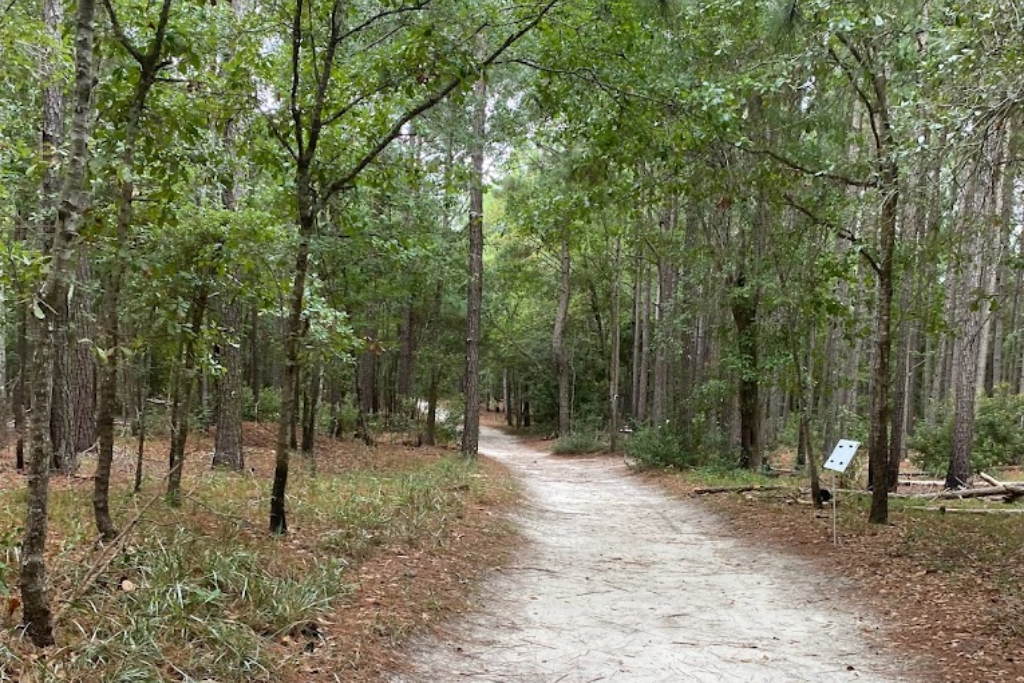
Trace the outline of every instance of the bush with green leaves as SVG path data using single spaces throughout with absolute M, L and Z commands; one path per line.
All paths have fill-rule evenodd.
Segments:
M 608 445 L 601 427 L 601 420 L 599 416 L 584 414 L 574 420 L 573 427 L 570 434 L 559 437 L 555 442 L 552 448 L 553 452 L 559 454 L 576 454 L 591 453 L 607 449 Z
M 0 596 L 9 596 L 17 580 L 18 554 L 22 529 L 18 527 L 0 532 Z
M 725 438 L 716 430 L 708 430 L 705 426 L 694 424 L 680 430 L 667 422 L 661 425 L 642 427 L 626 441 L 625 452 L 643 467 L 674 467 L 684 469 L 713 466 L 735 466 L 734 458 L 730 454 Z
M 607 449 L 607 443 L 600 432 L 589 430 L 574 430 L 570 434 L 557 438 L 551 450 L 557 454 L 581 454 L 598 452 Z
M 255 400 L 252 390 L 248 387 L 243 387 L 243 419 L 247 421 L 272 422 L 278 418 L 282 402 L 280 390 L 273 388 L 265 388 L 260 391 L 259 402 Z
M 974 429 L 974 440 L 971 458 L 973 470 L 979 471 L 988 467 L 1024 464 L 1024 395 L 1014 395 L 1002 390 L 991 397 L 980 397 L 977 402 Z M 934 422 L 919 424 L 908 446 L 918 453 L 915 463 L 930 472 L 942 472 L 946 469 L 952 449 L 953 421 L 952 411 L 947 409 Z

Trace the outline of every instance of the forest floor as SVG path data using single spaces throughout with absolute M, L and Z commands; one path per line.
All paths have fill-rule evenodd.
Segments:
M 510 467 L 522 483 L 526 501 L 518 520 L 527 541 L 509 566 L 487 583 L 468 618 L 453 622 L 442 635 L 422 639 L 414 649 L 412 667 L 393 674 L 393 683 L 432 683 L 438 681 L 551 683 L 729 681 L 853 681 L 890 682 L 916 680 L 917 663 L 892 659 L 878 621 L 842 599 L 848 586 L 805 560 L 738 536 L 723 517 L 697 502 L 678 498 L 630 472 L 620 456 L 555 456 L 491 426 L 481 433 L 481 452 Z
M 135 449 L 128 437 L 115 455 L 112 509 L 120 525 L 142 511 L 142 517 L 125 548 L 91 585 L 84 585 L 85 575 L 100 562 L 90 504 L 94 460 L 86 457 L 77 475 L 52 478 L 49 560 L 54 608 L 70 603 L 57 629 L 58 646 L 45 651 L 35 650 L 18 631 L 17 551 L 24 508 L 24 476 L 14 471 L 12 453 L 3 453 L 0 468 L 0 681 L 112 681 L 116 680 L 317 683 L 382 681 L 384 671 L 401 666 L 402 643 L 465 609 L 478 579 L 500 566 L 518 544 L 507 516 L 520 495 L 510 473 L 492 460 L 467 465 L 450 449 L 405 446 L 399 437 L 385 436 L 376 448 L 322 439 L 314 465 L 300 454 L 293 456 L 288 500 L 289 535 L 275 538 L 266 532 L 274 437 L 272 425 L 245 425 L 246 474 L 210 471 L 211 437 L 202 433 L 190 438 L 182 507 L 172 509 L 162 497 L 168 445 L 166 438 L 150 441 L 144 463 L 147 474 L 141 494 L 131 496 Z
M 893 647 L 915 659 L 924 680 L 940 683 L 1018 683 L 1024 681 L 1024 525 L 1019 515 L 946 514 L 918 509 L 922 502 L 890 498 L 890 525 L 882 526 L 867 524 L 868 497 L 840 494 L 838 510 L 838 546 L 832 546 L 831 513 L 797 503 L 792 492 L 769 491 L 692 496 L 695 486 L 729 484 L 719 476 L 710 478 L 701 473 L 656 472 L 645 475 L 662 487 L 725 517 L 729 531 L 758 552 L 783 552 L 812 564 L 818 572 L 840 578 L 844 600 L 867 610 L 886 627 L 883 634 Z M 947 503 L 959 507 L 980 507 L 980 502 Z M 778 478 L 767 483 L 786 483 Z

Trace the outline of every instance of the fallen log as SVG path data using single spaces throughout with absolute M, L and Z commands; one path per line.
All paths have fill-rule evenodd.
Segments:
M 693 493 L 697 495 L 725 493 L 739 493 L 755 491 L 763 491 L 784 489 L 795 487 L 790 487 L 778 485 L 745 485 L 741 486 L 732 486 L 704 487 L 694 489 Z
M 964 499 L 995 496 L 1002 495 L 1006 497 L 1006 502 L 1011 502 L 1024 495 L 1024 486 L 1003 484 L 1005 485 L 967 489 L 943 491 L 937 494 L 923 494 L 921 497 L 927 497 L 933 495 L 938 499 L 947 500 Z
M 987 483 L 993 486 L 1005 486 L 1005 484 L 984 472 L 978 473 L 978 477 Z
M 1008 509 L 990 508 L 948 508 L 944 506 L 919 507 L 907 508 L 910 510 L 919 510 L 933 512 L 938 512 L 942 514 L 968 514 L 983 515 L 988 514 L 1007 515 L 1024 514 L 1024 508 L 1012 508 Z
M 1005 496 L 1005 502 L 1013 502 L 1024 495 L 1024 485 L 1006 484 L 1001 486 L 997 486 L 954 490 L 949 490 L 909 494 L 905 493 L 889 494 L 889 498 L 902 499 L 917 499 L 952 500 L 991 497 L 1000 495 Z M 872 492 L 858 489 L 838 489 L 836 492 L 851 495 L 859 495 L 870 496 Z

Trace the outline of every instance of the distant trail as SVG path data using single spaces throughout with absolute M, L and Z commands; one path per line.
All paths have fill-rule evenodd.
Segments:
M 523 554 L 485 588 L 478 611 L 452 629 L 450 641 L 418 643 L 413 658 L 415 673 L 391 678 L 394 683 L 500 682 L 505 683 L 595 683 L 599 681 L 634 683 L 736 682 L 764 683 L 801 681 L 890 683 L 912 680 L 873 650 L 860 631 L 873 625 L 829 603 L 835 591 L 804 562 L 745 546 L 731 537 L 722 522 L 693 503 L 673 498 L 629 477 L 620 462 L 605 458 L 562 458 L 538 452 L 496 429 L 482 428 L 480 451 L 510 466 L 524 485 L 528 503 L 520 521 L 529 542 Z

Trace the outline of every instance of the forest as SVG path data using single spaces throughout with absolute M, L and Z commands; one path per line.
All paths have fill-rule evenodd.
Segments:
M 907 463 L 956 492 L 978 473 L 1024 465 L 1024 40 L 1024 10 L 1009 0 L 866 0 L 474 0 L 6 0 L 0 6 L 0 444 L 5 447 L 0 490 L 0 594 L 35 646 L 52 646 L 67 615 L 89 610 L 74 600 L 55 602 L 53 564 L 72 542 L 63 522 L 74 518 L 77 541 L 112 550 L 76 581 L 84 592 L 114 568 L 131 575 L 130 530 L 158 509 L 188 516 L 193 481 L 246 482 L 245 505 L 271 539 L 291 536 L 293 507 L 313 509 L 292 487 L 330 466 L 332 444 L 382 445 L 398 433 L 415 447 L 446 447 L 476 458 L 482 417 L 555 438 L 555 452 L 621 451 L 641 466 L 800 473 L 820 506 L 819 469 L 838 438 L 861 441 L 861 454 L 842 485 L 870 492 L 869 522 L 884 525 Z M 253 466 L 243 433 L 262 434 L 266 462 Z

